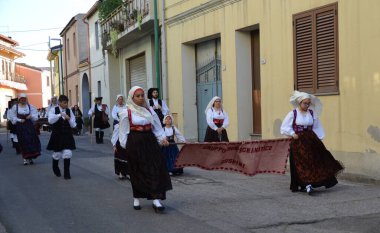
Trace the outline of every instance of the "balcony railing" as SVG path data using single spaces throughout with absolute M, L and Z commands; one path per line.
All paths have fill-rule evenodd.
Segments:
M 145 16 L 149 15 L 149 8 L 150 0 L 126 0 L 125 2 L 111 13 L 110 16 L 101 22 L 101 27 L 103 36 L 108 36 L 104 39 L 109 40 L 109 35 L 111 28 L 119 33 L 124 31 L 137 23 L 139 24 L 138 26 L 140 27 L 142 20 Z
M 25 85 L 26 81 L 25 77 L 17 74 L 11 73 L 6 73 L 4 74 L 0 74 L 0 79 L 5 80 L 11 81 L 19 83 L 24 83 Z

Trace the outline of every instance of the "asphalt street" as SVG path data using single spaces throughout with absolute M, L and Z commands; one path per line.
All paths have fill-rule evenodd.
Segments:
M 182 232 L 213 233 L 224 232 L 228 233 L 253 232 L 261 233 L 272 232 L 334 233 L 343 232 L 380 232 L 380 185 L 357 183 L 341 180 L 337 186 L 331 189 L 318 188 L 313 196 L 309 196 L 304 193 L 292 193 L 289 189 L 290 175 L 259 175 L 251 177 L 229 172 L 215 171 L 207 171 L 196 168 L 186 168 L 183 176 L 172 177 L 173 189 L 167 193 L 167 200 L 162 203 L 167 207 L 165 214 L 158 214 L 153 211 L 150 201 L 142 200 L 142 210 L 137 211 L 132 208 L 133 201 L 130 181 L 119 181 L 113 171 L 113 156 L 110 141 L 100 145 L 92 143 L 89 136 L 76 136 L 77 150 L 74 151 L 71 163 L 71 180 L 55 177 L 51 168 L 51 153 L 45 150 L 50 134 L 45 132 L 40 136 L 43 149 L 42 154 L 33 165 L 23 166 L 21 156 L 16 154 L 4 131 L 0 135 L 0 141 L 5 150 L 0 154 L 0 233 L 88 233 L 161 232 L 170 233 Z M 63 165 L 61 160 L 60 165 L 62 171 Z

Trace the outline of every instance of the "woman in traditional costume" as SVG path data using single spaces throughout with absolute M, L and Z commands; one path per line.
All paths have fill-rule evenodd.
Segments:
M 159 142 L 166 147 L 169 144 L 166 138 L 159 119 L 154 111 L 146 105 L 146 101 L 144 91 L 141 87 L 133 86 L 129 92 L 127 103 L 127 109 L 122 110 L 119 114 L 120 119 L 119 136 L 120 146 L 126 150 L 128 161 L 128 171 L 130 175 L 130 179 L 132 186 L 134 201 L 133 206 L 135 210 L 141 209 L 139 198 L 145 198 L 149 200 L 153 200 L 153 209 L 157 212 L 162 212 L 165 208 L 160 202 L 160 200 L 166 200 L 166 191 L 173 189 L 167 169 L 165 158 L 160 148 Z
M 176 145 L 176 141 L 182 143 L 186 141 L 184 137 L 178 129 L 173 124 L 173 118 L 171 115 L 167 115 L 163 118 L 163 122 L 165 126 L 162 128 L 164 129 L 166 138 L 170 145 L 165 147 L 162 147 L 162 152 L 164 153 L 169 174 L 170 175 L 179 175 L 183 174 L 183 168 L 175 168 L 175 162 L 178 156 L 179 152 L 178 146 Z
M 306 190 L 308 194 L 312 193 L 314 188 L 324 186 L 328 188 L 332 187 L 338 183 L 336 175 L 343 170 L 343 165 L 334 158 L 321 141 L 325 136 L 323 128 L 319 120 L 322 109 L 322 104 L 318 98 L 307 93 L 295 91 L 291 97 L 290 102 L 294 109 L 287 114 L 281 126 L 281 133 L 292 138 L 290 146 L 290 165 L 291 179 L 290 188 L 292 192 L 302 191 Z
M 114 119 L 113 123 L 114 131 L 113 129 L 113 134 L 111 140 L 112 146 L 113 144 L 114 158 L 114 166 L 115 174 L 118 175 L 119 179 L 122 180 L 129 178 L 128 172 L 127 159 L 126 153 L 124 149 L 120 147 L 119 138 L 119 113 L 124 109 L 126 109 L 126 106 L 124 102 L 124 96 L 120 94 L 116 96 L 116 102 L 117 102 L 114 106 L 111 114 L 113 119 Z
M 34 122 L 38 120 L 38 112 L 36 108 L 28 103 L 26 94 L 23 93 L 19 95 L 19 103 L 14 105 L 11 110 L 9 116 L 12 122 L 12 124 L 16 125 L 16 132 L 18 141 L 20 148 L 21 153 L 24 160 L 24 165 L 33 164 L 33 159 L 37 158 L 41 153 L 41 144 L 38 136 L 34 126 Z
M 229 123 L 229 118 L 227 112 L 223 109 L 222 104 L 221 98 L 217 96 L 214 96 L 207 106 L 205 112 L 206 116 L 206 120 L 208 125 L 205 136 L 204 141 L 205 142 L 227 142 L 229 141 L 226 129 L 228 127 Z

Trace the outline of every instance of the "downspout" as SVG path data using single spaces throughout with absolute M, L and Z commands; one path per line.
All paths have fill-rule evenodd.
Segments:
M 68 96 L 68 89 L 67 74 L 67 65 L 68 67 L 67 58 L 67 46 L 65 46 L 65 77 L 63 77 L 62 84 L 63 94 L 65 94 L 64 87 L 65 84 L 66 86 L 66 92 L 67 90 L 66 96 Z M 65 35 L 65 44 L 67 41 L 66 36 L 66 32 Z
M 166 35 L 165 16 L 165 0 L 162 0 L 161 13 L 161 40 L 162 52 L 161 50 L 162 56 L 162 99 L 166 101 L 164 102 L 168 102 L 168 86 L 167 67 L 167 50 Z
M 87 62 L 88 60 L 89 77 L 88 75 L 89 87 L 90 106 L 91 108 L 91 103 L 92 97 L 91 99 L 92 88 L 92 84 L 91 71 L 91 67 L 90 50 L 90 41 L 89 28 L 89 24 L 87 20 L 83 18 L 82 20 L 87 26 L 87 43 L 88 57 Z M 83 105 L 83 100 L 82 103 Z
M 157 0 L 154 0 L 154 36 L 155 42 L 154 40 L 155 50 L 155 56 L 156 74 L 156 80 L 157 88 L 160 88 L 161 84 L 160 79 L 160 68 L 159 49 L 160 48 L 159 41 L 159 28 L 158 21 L 157 4 Z

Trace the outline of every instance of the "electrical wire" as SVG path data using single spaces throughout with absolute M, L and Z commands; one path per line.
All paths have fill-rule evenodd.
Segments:
M 40 31 L 53 30 L 57 29 L 61 29 L 64 27 L 59 27 L 57 28 L 52 28 L 36 29 L 26 30 L 10 31 L 4 31 L 0 32 L 0 33 L 4 34 L 2 33 L 18 33 L 27 32 Z

